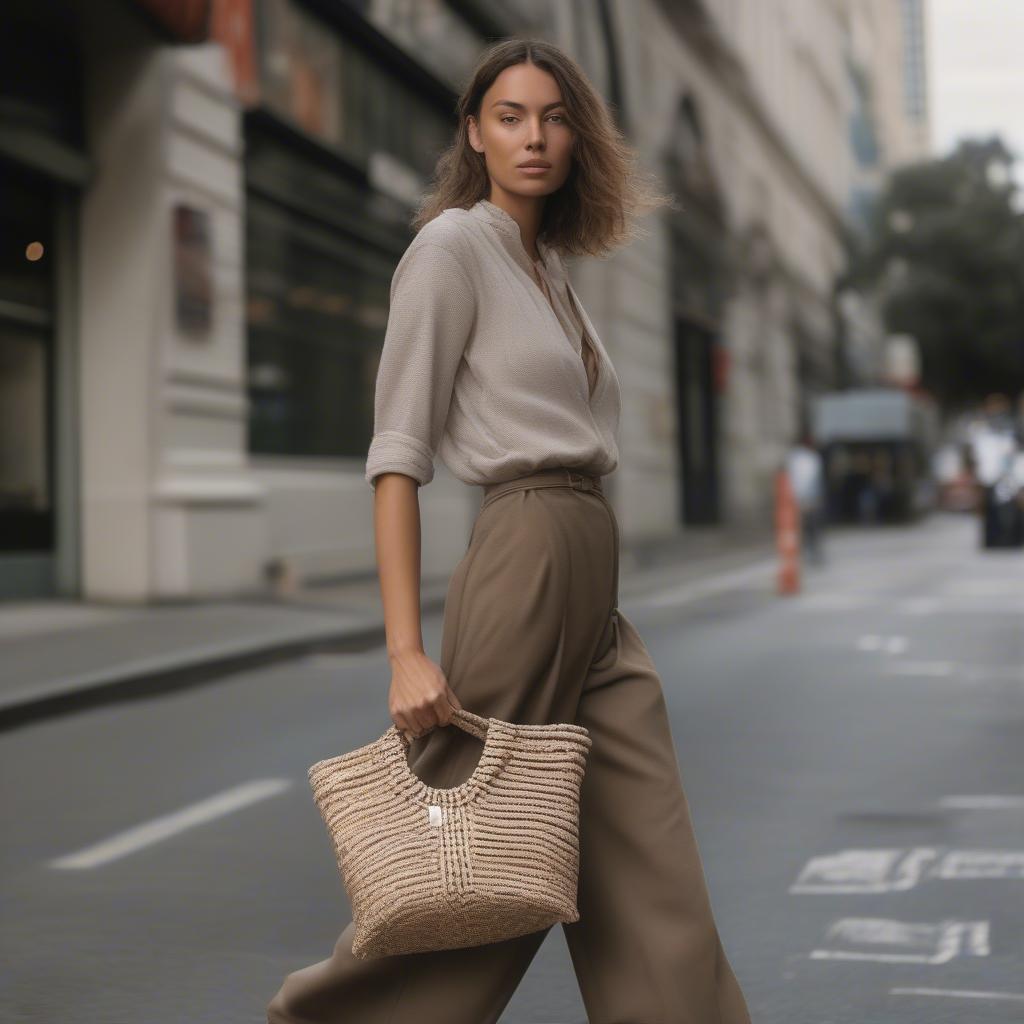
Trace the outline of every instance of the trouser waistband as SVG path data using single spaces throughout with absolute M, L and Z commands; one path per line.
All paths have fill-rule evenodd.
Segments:
M 504 492 L 529 487 L 558 486 L 569 486 L 575 489 L 585 491 L 595 490 L 603 493 L 601 477 L 584 473 L 565 467 L 553 467 L 539 470 L 505 481 L 484 485 L 483 502 Z

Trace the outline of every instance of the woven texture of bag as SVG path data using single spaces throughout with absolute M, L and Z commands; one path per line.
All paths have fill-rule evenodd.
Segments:
M 573 724 L 517 724 L 453 708 L 451 723 L 484 741 L 484 750 L 471 776 L 455 788 L 433 788 L 414 774 L 407 760 L 408 739 L 395 725 L 368 746 L 312 764 L 308 772 L 313 795 L 332 840 L 340 873 L 352 907 L 355 930 L 352 953 L 361 958 L 479 945 L 578 920 L 579 798 L 591 739 L 586 728 Z

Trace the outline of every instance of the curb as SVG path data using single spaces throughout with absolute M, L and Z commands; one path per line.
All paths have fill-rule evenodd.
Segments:
M 0 694 L 0 732 L 76 711 L 198 686 L 235 672 L 319 651 L 344 649 L 379 643 L 386 637 L 383 621 L 374 619 L 364 624 L 325 628 L 321 625 L 291 628 L 286 635 L 266 635 L 188 649 L 183 653 L 142 658 L 7 694 Z M 765 552 L 752 549 L 726 560 L 707 573 L 697 573 L 679 586 L 692 591 L 695 597 L 743 587 L 754 572 L 763 571 L 758 555 Z M 629 573 L 620 580 L 620 600 L 632 600 L 644 592 L 663 588 L 667 582 L 665 570 L 646 568 Z M 443 587 L 438 593 L 421 595 L 421 614 L 444 611 L 445 592 Z
M 92 707 L 179 690 L 207 682 L 233 672 L 294 658 L 304 654 L 378 642 L 385 636 L 383 622 L 374 622 L 363 627 L 295 629 L 289 637 L 257 637 L 252 639 L 191 649 L 184 654 L 146 658 L 63 679 L 57 684 L 0 696 L 0 732 L 37 721 Z M 424 613 L 444 609 L 442 597 L 422 598 L 421 607 Z

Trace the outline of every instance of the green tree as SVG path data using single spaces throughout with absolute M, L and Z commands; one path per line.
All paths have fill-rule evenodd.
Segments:
M 915 164 L 895 172 L 875 205 L 869 229 L 852 261 L 851 283 L 880 295 L 887 331 L 914 335 L 921 347 L 923 384 L 946 408 L 971 404 L 994 390 L 1015 395 L 1024 387 L 1024 217 L 1016 208 L 1012 155 L 998 138 L 985 141 L 966 141 L 945 158 Z

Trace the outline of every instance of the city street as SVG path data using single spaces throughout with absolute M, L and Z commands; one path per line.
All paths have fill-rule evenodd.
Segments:
M 779 598 L 761 576 L 723 588 L 691 584 L 622 600 L 662 673 L 685 783 L 720 929 L 756 1024 L 1008 1023 L 1024 1017 L 1024 553 L 978 550 L 976 520 L 937 515 L 921 525 L 825 533 L 826 565 L 805 569 L 802 594 Z M 3 811 L 0 1020 L 86 1024 L 256 1024 L 285 973 L 327 956 L 350 915 L 331 849 L 306 781 L 307 765 L 375 739 L 386 729 L 387 662 L 380 647 L 362 652 L 314 655 L 237 674 L 192 689 L 73 713 L 0 734 Z M 502 1019 L 505 1024 L 580 1024 L 586 1019 L 560 929 L 552 930 Z M 424 621 L 427 651 L 438 656 L 441 618 Z

